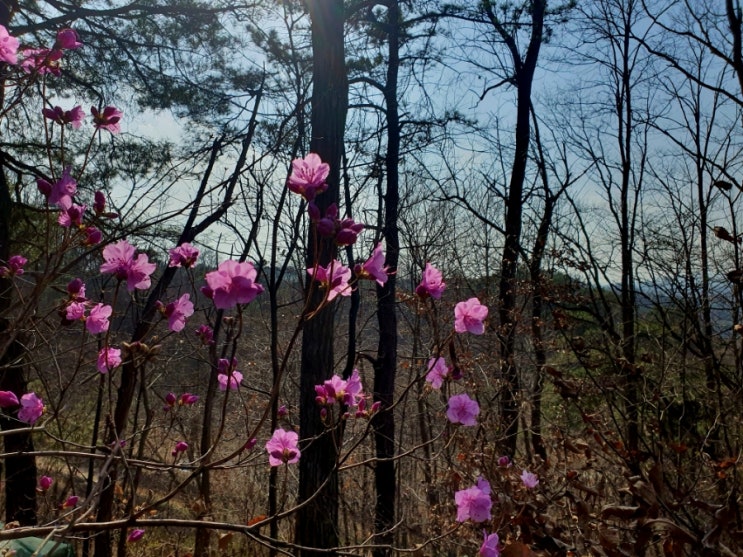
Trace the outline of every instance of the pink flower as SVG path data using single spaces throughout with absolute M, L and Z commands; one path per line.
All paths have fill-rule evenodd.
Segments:
M 429 370 L 425 378 L 427 382 L 431 383 L 432 388 L 436 389 L 440 389 L 449 373 L 450 369 L 443 357 L 436 358 L 432 358 L 429 360 L 427 369 Z
M 43 400 L 33 392 L 22 395 L 20 402 L 21 407 L 18 413 L 18 419 L 23 422 L 32 425 L 40 418 L 44 411 Z
M 55 44 L 55 48 L 63 50 L 70 50 L 79 48 L 83 45 L 79 40 L 76 30 L 69 28 L 58 30 Z
M 170 392 L 165 396 L 165 401 L 166 405 L 164 406 L 164 410 L 167 411 L 174 407 L 177 401 L 176 393 Z
M 0 391 L 0 408 L 7 408 L 14 407 L 19 405 L 19 401 L 17 397 L 13 392 L 9 391 Z
M 122 364 L 121 351 L 120 349 L 113 347 L 104 347 L 98 352 L 97 368 L 100 373 L 105 374 L 114 368 L 118 367 Z
M 465 426 L 474 426 L 478 424 L 476 418 L 480 411 L 478 403 L 470 398 L 467 394 L 452 395 L 448 401 L 447 417 L 451 423 L 455 424 L 459 423 Z
M 79 278 L 75 278 L 68 283 L 67 287 L 67 291 L 71 299 L 76 300 L 80 300 L 85 301 L 85 296 L 86 290 L 84 282 Z
M 9 258 L 6 266 L 0 266 L 0 277 L 10 277 L 22 275 L 24 272 L 24 267 L 28 260 L 24 257 L 20 255 L 14 255 Z
M 229 309 L 238 304 L 250 303 L 263 291 L 263 287 L 255 282 L 257 276 L 257 272 L 252 263 L 228 260 L 221 263 L 217 270 L 206 274 L 205 279 L 209 288 L 212 292 L 212 298 L 217 309 Z
M 80 128 L 85 117 L 85 114 L 81 106 L 76 106 L 70 110 L 65 111 L 60 106 L 56 106 L 53 108 L 45 108 L 41 111 L 44 117 L 51 120 L 56 123 L 63 126 L 70 123 L 75 130 Z
M 66 306 L 65 311 L 65 319 L 70 322 L 81 320 L 85 320 L 85 313 L 86 305 L 84 301 L 77 302 L 73 301 Z
M 76 507 L 79 501 L 79 497 L 75 495 L 70 495 L 66 500 L 61 506 L 63 509 L 72 508 Z
M 308 268 L 306 272 L 311 276 L 319 283 L 320 287 L 329 291 L 327 298 L 329 302 L 339 295 L 344 296 L 350 296 L 352 290 L 348 282 L 351 278 L 352 273 L 350 269 L 344 266 L 337 260 L 333 260 L 326 268 L 319 265 L 315 268 Z
M 91 310 L 85 322 L 86 328 L 90 334 L 97 334 L 105 332 L 110 328 L 109 318 L 112 313 L 112 307 L 98 302 Z
M 469 519 L 475 522 L 482 522 L 491 519 L 491 514 L 492 502 L 490 496 L 490 486 L 488 482 L 480 476 L 475 486 L 455 492 L 455 502 L 457 506 L 457 522 L 464 522 Z
M 286 431 L 282 429 L 278 429 L 273 432 L 272 438 L 267 442 L 265 446 L 269 456 L 269 462 L 270 466 L 279 466 L 284 463 L 289 464 L 297 463 L 300 459 L 301 453 L 298 447 L 298 434 L 293 431 Z
M 128 534 L 126 539 L 127 543 L 133 543 L 141 540 L 145 532 L 145 529 L 132 529 Z
M 100 266 L 100 272 L 114 274 L 118 280 L 127 280 L 127 289 L 130 293 L 135 289 L 146 289 L 150 287 L 151 283 L 150 275 L 154 272 L 156 265 L 149 262 L 146 254 L 140 254 L 134 259 L 136 248 L 125 240 L 106 246 L 103 250 L 103 256 L 106 262 Z
M 479 557 L 500 557 L 501 554 L 500 549 L 499 537 L 497 533 L 495 533 L 488 535 L 486 531 L 483 531 L 484 540 L 478 553 Z
M 179 399 L 178 404 L 182 406 L 191 406 L 199 400 L 199 396 L 189 393 L 183 393 Z
M 196 263 L 200 251 L 189 243 L 184 243 L 177 247 L 169 250 L 170 259 L 169 262 L 169 267 L 187 267 L 185 268 L 193 267 Z
M 319 234 L 325 237 L 334 238 L 336 245 L 341 246 L 353 245 L 357 240 L 358 236 L 365 226 L 361 223 L 357 223 L 352 219 L 347 217 L 341 220 L 338 217 L 338 206 L 334 203 L 327 208 L 324 218 L 320 218 L 320 210 L 311 200 L 308 206 L 308 211 L 312 220 L 316 223 L 316 227 Z
M 184 441 L 181 441 L 177 442 L 171 454 L 175 457 L 179 454 L 188 450 L 189 444 Z
M 0 61 L 13 65 L 17 64 L 17 53 L 19 45 L 19 40 L 9 34 L 5 26 L 0 25 Z
M 447 285 L 442 281 L 442 273 L 437 269 L 427 262 L 420 283 L 416 289 L 416 294 L 422 298 L 425 298 L 429 296 L 435 299 L 440 299 Z
M 113 134 L 117 134 L 121 132 L 120 123 L 123 112 L 112 106 L 107 106 L 100 112 L 96 107 L 91 107 L 91 113 L 93 117 L 94 125 L 96 129 L 104 129 L 109 131 Z
M 163 314 L 167 317 L 170 330 L 174 332 L 179 332 L 184 329 L 187 318 L 194 314 L 194 306 L 190 299 L 190 295 L 187 293 L 182 295 L 179 299 L 164 306 L 163 310 Z
M 323 163 L 318 155 L 314 153 L 310 153 L 303 159 L 296 158 L 292 163 L 292 172 L 289 177 L 287 187 L 293 192 L 303 196 L 307 201 L 312 201 L 318 193 L 324 192 L 327 188 L 326 180 L 329 173 L 329 164 Z
M 72 204 L 68 207 L 62 209 L 58 218 L 58 222 L 61 226 L 66 228 L 75 227 L 82 227 L 83 215 L 86 209 L 85 205 Z
M 91 226 L 87 226 L 84 230 L 85 238 L 83 242 L 85 245 L 90 246 L 95 245 L 101 242 L 102 238 L 102 233 L 98 228 Z
M 537 475 L 526 470 L 523 470 L 520 478 L 523 484 L 527 489 L 531 489 L 535 488 L 538 484 L 539 480 Z
M 195 330 L 195 334 L 199 337 L 203 345 L 210 345 L 214 343 L 213 337 L 214 335 L 212 328 L 207 325 L 203 324 L 199 326 L 199 328 Z
M 61 69 L 59 61 L 62 57 L 63 53 L 59 50 L 53 50 L 45 48 L 37 49 L 28 48 L 30 49 L 24 49 L 20 52 L 24 58 L 20 65 L 23 71 L 30 74 L 35 72 L 41 75 L 50 74 L 57 76 L 61 76 Z
M 43 475 L 39 478 L 38 483 L 37 491 L 42 493 L 48 491 L 54 481 L 52 477 Z
M 42 178 L 37 179 L 37 184 L 39 189 L 48 199 L 49 204 L 55 204 L 62 209 L 68 209 L 72 204 L 72 197 L 77 191 L 77 184 L 70 174 L 70 167 L 64 169 L 62 176 L 55 184 L 51 184 Z
M 372 253 L 368 260 L 361 265 L 355 265 L 354 272 L 358 279 L 364 279 L 375 280 L 381 287 L 385 284 L 388 278 L 388 273 L 389 267 L 384 265 L 385 259 L 385 255 L 382 249 L 381 243 L 378 243 Z
M 498 466 L 503 468 L 507 468 L 511 466 L 512 464 L 510 459 L 508 455 L 504 455 L 500 457 L 499 457 L 497 461 Z
M 242 373 L 236 370 L 237 360 L 233 357 L 231 361 L 223 358 L 218 360 L 218 371 L 220 372 L 218 375 L 219 388 L 221 391 L 232 390 L 238 390 L 243 377 Z
M 105 210 L 106 203 L 106 199 L 105 195 L 102 191 L 98 190 L 94 193 L 94 200 L 93 209 L 97 215 L 102 214 Z
M 488 310 L 487 306 L 480 304 L 479 300 L 473 297 L 466 301 L 457 303 L 455 307 L 455 331 L 458 333 L 470 332 L 471 334 L 480 335 L 484 333 L 484 327 L 483 320 L 488 316 Z

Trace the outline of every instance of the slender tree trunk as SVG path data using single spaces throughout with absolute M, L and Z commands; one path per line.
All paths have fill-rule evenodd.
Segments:
M 522 57 L 515 39 L 501 24 L 490 1 L 486 0 L 484 4 L 492 25 L 505 43 L 512 57 L 514 81 L 517 89 L 517 102 L 514 156 L 506 204 L 505 235 L 499 289 L 499 328 L 498 335 L 500 346 L 501 371 L 505 384 L 501 408 L 501 425 L 504 429 L 504 444 L 508 453 L 515 454 L 517 444 L 519 409 L 518 395 L 520 390 L 518 372 L 515 361 L 515 343 L 518 318 L 516 311 L 516 280 L 521 241 L 523 202 L 523 193 L 530 142 L 530 114 L 532 83 L 542 41 L 544 17 L 548 0 L 537 0 L 531 3 L 531 33 L 526 55 Z
M 374 469 L 376 490 L 375 523 L 376 544 L 381 545 L 373 551 L 374 557 L 387 557 L 392 555 L 396 484 L 394 460 L 395 444 L 395 423 L 392 409 L 397 361 L 397 342 L 398 332 L 396 308 L 396 273 L 399 257 L 399 232 L 398 228 L 400 127 L 398 110 L 397 93 L 399 62 L 399 33 L 400 13 L 398 1 L 392 0 L 387 7 L 388 55 L 387 79 L 384 92 L 387 118 L 387 152 L 385 161 L 387 180 L 383 233 L 386 244 L 386 264 L 391 268 L 386 284 L 377 287 L 377 315 L 379 330 L 379 338 L 374 381 L 374 400 L 381 402 L 381 411 L 373 417 L 377 461 Z
M 314 548 L 330 548 L 338 546 L 338 482 L 336 466 L 338 448 L 335 434 L 326 430 L 315 402 L 314 386 L 329 378 L 333 371 L 334 306 L 330 304 L 304 324 L 300 376 L 300 438 L 302 442 L 302 457 L 300 461 L 299 502 L 304 504 L 297 513 L 295 538 L 298 545 Z M 348 87 L 344 48 L 344 9 L 342 0 L 307 0 L 312 23 L 313 65 L 313 82 L 310 149 L 330 165 L 327 190 L 316 198 L 316 204 L 323 213 L 330 204 L 338 202 L 344 131 L 348 102 Z M 311 227 L 308 242 L 306 266 L 326 265 L 337 256 L 334 242 L 319 238 Z M 318 306 L 323 297 L 323 292 L 316 288 L 308 288 L 308 307 L 312 310 Z M 302 550 L 299 554 L 303 557 L 333 554 L 323 551 Z

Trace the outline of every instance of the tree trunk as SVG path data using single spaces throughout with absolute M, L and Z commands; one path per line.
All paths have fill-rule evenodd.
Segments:
M 337 546 L 339 538 L 337 529 L 338 515 L 337 440 L 332 432 L 326 431 L 315 400 L 314 386 L 329 378 L 333 371 L 334 309 L 330 303 L 305 324 L 303 331 L 300 379 L 300 438 L 302 442 L 302 456 L 300 460 L 299 503 L 306 503 L 297 513 L 295 538 L 298 545 L 313 548 L 331 548 Z M 312 22 L 313 66 L 313 82 L 310 149 L 329 165 L 328 189 L 316 198 L 316 204 L 323 213 L 330 204 L 338 202 L 341 164 L 345 123 L 348 104 L 348 88 L 344 48 L 344 12 L 342 0 L 308 0 L 307 4 Z M 326 265 L 337 256 L 335 243 L 317 237 L 312 227 L 308 237 L 307 266 Z M 308 306 L 313 311 L 323 299 L 323 292 L 315 288 L 307 288 Z M 300 550 L 301 557 L 333 554 L 323 551 Z

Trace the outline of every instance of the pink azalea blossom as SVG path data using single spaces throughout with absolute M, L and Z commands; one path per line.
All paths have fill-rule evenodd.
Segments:
M 19 40 L 9 34 L 5 26 L 0 25 L 0 61 L 13 65 L 17 64 L 18 60 L 17 57 L 17 53 L 19 45 Z
M 91 113 L 93 117 L 93 122 L 96 129 L 103 129 L 107 130 L 113 134 L 117 134 L 121 132 L 120 121 L 123 115 L 123 112 L 112 106 L 106 106 L 101 112 L 95 107 L 91 107 Z
M 213 337 L 214 335 L 212 328 L 207 325 L 203 324 L 195 330 L 195 334 L 199 337 L 203 345 L 210 345 L 214 343 Z
M 85 300 L 86 288 L 84 282 L 79 278 L 75 278 L 68 283 L 67 287 L 67 291 L 71 299 L 76 300 Z
M 492 501 L 490 497 L 490 484 L 480 476 L 475 486 L 455 492 L 455 502 L 457 506 L 457 522 L 464 522 L 469 519 L 475 522 L 483 522 L 491 519 Z
M 96 245 L 102 241 L 102 232 L 98 228 L 91 226 L 87 226 L 84 230 L 85 238 L 83 243 L 88 246 Z
M 364 226 L 362 223 L 357 223 L 352 219 L 347 217 L 342 220 L 338 218 L 338 208 L 335 203 L 331 204 L 327 209 L 324 217 L 320 218 L 320 210 L 311 200 L 307 208 L 311 218 L 315 222 L 318 233 L 322 236 L 336 239 L 335 243 L 340 247 L 352 245 L 357 241 L 359 233 L 363 230 Z
M 455 331 L 458 333 L 468 332 L 475 335 L 480 335 L 484 333 L 484 326 L 483 321 L 487 318 L 488 312 L 487 306 L 481 304 L 477 298 L 473 297 L 466 301 L 456 304 L 455 309 Z
M 446 360 L 442 357 L 431 358 L 428 363 L 427 369 L 428 369 L 425 380 L 431 384 L 432 388 L 436 389 L 440 389 L 444 382 L 450 371 L 450 367 L 446 364 Z
M 63 126 L 70 123 L 74 129 L 79 129 L 82 125 L 85 115 L 85 114 L 81 106 L 76 106 L 70 110 L 65 110 L 58 106 L 53 107 L 55 108 L 45 108 L 41 111 L 44 117 L 58 124 Z
M 381 287 L 387 282 L 388 278 L 389 267 L 384 265 L 385 259 L 385 255 L 382 249 L 381 243 L 378 243 L 374 249 L 371 256 L 362 265 L 355 265 L 354 272 L 358 279 L 364 279 L 375 280 Z
M 206 274 L 205 279 L 211 292 L 214 303 L 217 309 L 229 309 L 238 304 L 250 303 L 263 291 L 263 287 L 255 281 L 257 277 L 257 271 L 250 262 L 240 262 L 232 260 L 228 260 L 221 263 L 217 270 Z
M 163 410 L 168 411 L 169 409 L 174 407 L 177 401 L 177 397 L 175 393 L 173 392 L 169 392 L 165 397 L 165 401 L 166 405 L 165 405 Z
M 81 227 L 82 225 L 84 213 L 87 207 L 84 205 L 71 204 L 68 208 L 62 210 L 58 218 L 58 222 L 61 226 L 66 228 L 75 227 Z
M 17 397 L 13 392 L 9 391 L 0 391 L 0 408 L 8 408 L 15 407 L 19 405 L 19 401 Z
M 63 50 L 70 50 L 79 48 L 83 45 L 79 40 L 77 32 L 74 29 L 68 28 L 58 30 L 55 44 L 55 48 Z
M 156 265 L 149 262 L 146 254 L 139 254 L 135 260 L 136 248 L 124 240 L 107 246 L 103 250 L 103 256 L 106 262 L 100 266 L 100 272 L 106 274 L 114 274 L 118 280 L 127 280 L 127 289 L 130 293 L 135 289 L 146 289 L 150 287 L 151 283 L 150 275 L 154 272 Z
M 94 193 L 94 200 L 93 209 L 97 215 L 101 214 L 105 211 L 106 203 L 106 199 L 105 195 L 102 191 L 98 190 Z
M 18 419 L 21 421 L 30 425 L 34 425 L 44 412 L 43 400 L 33 392 L 24 394 L 21 398 L 20 403 L 21 407 L 18 412 Z
M 329 165 L 323 162 L 317 154 L 310 153 L 303 159 L 296 158 L 292 163 L 292 172 L 289 177 L 287 186 L 289 190 L 302 196 L 309 201 L 312 201 L 318 193 L 324 192 L 327 188 L 325 181 L 329 174 Z
M 467 394 L 458 394 L 450 397 L 448 401 L 447 417 L 450 422 L 454 424 L 458 423 L 467 426 L 474 426 L 478 424 L 476 418 L 480 411 L 478 403 L 470 398 Z
M 238 390 L 243 377 L 242 373 L 236 370 L 237 360 L 233 357 L 231 361 L 223 358 L 218 360 L 218 376 L 219 388 L 221 391 L 232 390 Z
M 72 508 L 76 507 L 79 501 L 79 497 L 75 495 L 70 495 L 62 505 L 61 507 L 64 509 Z
M 112 307 L 99 302 L 91 310 L 85 322 L 86 328 L 90 334 L 97 334 L 105 332 L 109 329 L 110 324 L 109 319 L 112 314 Z
M 85 315 L 86 305 L 84 301 L 73 301 L 66 306 L 65 311 L 65 317 L 66 321 L 72 322 L 80 320 L 85 320 Z
M 0 267 L 0 277 L 10 277 L 22 275 L 24 272 L 24 267 L 28 261 L 26 258 L 20 255 L 13 255 L 8 260 L 6 265 Z
M 512 464 L 509 456 L 505 455 L 499 457 L 497 461 L 498 466 L 503 468 L 507 468 L 511 466 Z
M 169 250 L 170 259 L 169 262 L 169 267 L 187 267 L 185 268 L 193 267 L 196 263 L 199 254 L 199 250 L 189 243 L 184 243 L 177 247 Z
M 132 543 L 140 541 L 144 535 L 145 531 L 144 529 L 133 529 L 128 533 L 126 541 L 129 543 Z
M 38 483 L 37 491 L 43 493 L 49 490 L 54 481 L 52 477 L 44 475 L 39 478 Z
M 301 453 L 298 447 L 298 434 L 293 431 L 287 431 L 282 429 L 278 429 L 273 432 L 272 438 L 266 443 L 265 447 L 268 453 L 270 466 L 279 466 L 285 463 L 290 464 L 296 463 L 300 460 Z
M 25 73 L 37 73 L 41 75 L 50 74 L 57 76 L 61 76 L 60 60 L 63 54 L 62 51 L 45 48 L 36 49 L 28 48 L 21 51 L 23 58 L 21 67 Z
M 72 197 L 77 191 L 77 182 L 71 177 L 69 167 L 64 169 L 62 176 L 56 183 L 52 184 L 42 178 L 37 179 L 37 185 L 39 190 L 47 199 L 49 204 L 53 205 L 55 204 L 64 210 L 72 206 Z
M 183 452 L 187 451 L 189 446 L 185 441 L 180 441 L 178 442 L 177 442 L 172 452 L 171 453 L 174 457 Z
M 170 330 L 174 332 L 179 332 L 185 328 L 186 319 L 194 314 L 194 306 L 190 299 L 190 294 L 186 293 L 175 301 L 163 306 L 162 312 L 165 317 L 167 317 Z
M 520 478 L 524 486 L 528 489 L 533 489 L 538 485 L 539 481 L 538 476 L 535 474 L 526 470 L 523 470 Z
M 350 269 L 342 265 L 340 261 L 334 259 L 326 268 L 319 265 L 315 268 L 307 268 L 307 273 L 315 279 L 319 284 L 321 288 L 328 290 L 327 300 L 331 301 L 338 296 L 350 296 L 352 289 L 349 283 L 352 274 Z
M 479 557 L 500 557 L 501 553 L 500 548 L 499 535 L 495 533 L 488 535 L 486 531 L 483 531 L 484 540 L 478 553 Z
M 113 347 L 104 347 L 98 352 L 97 368 L 100 373 L 105 374 L 111 370 L 118 367 L 122 364 L 121 351 L 120 349 Z
M 418 296 L 425 298 L 429 296 L 435 299 L 440 299 L 447 285 L 442 281 L 442 273 L 436 268 L 427 262 L 422 277 L 421 281 L 415 291 Z
M 199 400 L 199 396 L 194 394 L 188 393 L 183 393 L 179 399 L 178 404 L 182 406 L 191 406 Z

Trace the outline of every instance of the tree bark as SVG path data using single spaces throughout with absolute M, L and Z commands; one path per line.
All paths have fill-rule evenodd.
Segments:
M 333 371 L 334 309 L 330 303 L 305 323 L 303 331 L 300 377 L 300 434 L 302 453 L 300 461 L 299 502 L 304 504 L 297 513 L 295 538 L 298 545 L 311 548 L 331 548 L 337 546 L 339 538 L 337 528 L 338 516 L 337 439 L 334 433 L 326 430 L 316 404 L 314 386 L 329 378 Z M 329 188 L 315 199 L 318 207 L 323 214 L 329 205 L 338 202 L 344 131 L 348 104 L 348 87 L 344 46 L 344 10 L 342 0 L 308 0 L 307 4 L 312 22 L 313 64 L 313 82 L 310 150 L 331 166 L 327 182 Z M 309 268 L 317 264 L 325 266 L 337 256 L 334 242 L 318 238 L 312 227 L 309 234 L 306 263 Z M 324 293 L 315 287 L 307 288 L 308 308 L 313 311 L 322 301 Z M 334 554 L 324 551 L 300 550 L 301 557 Z

